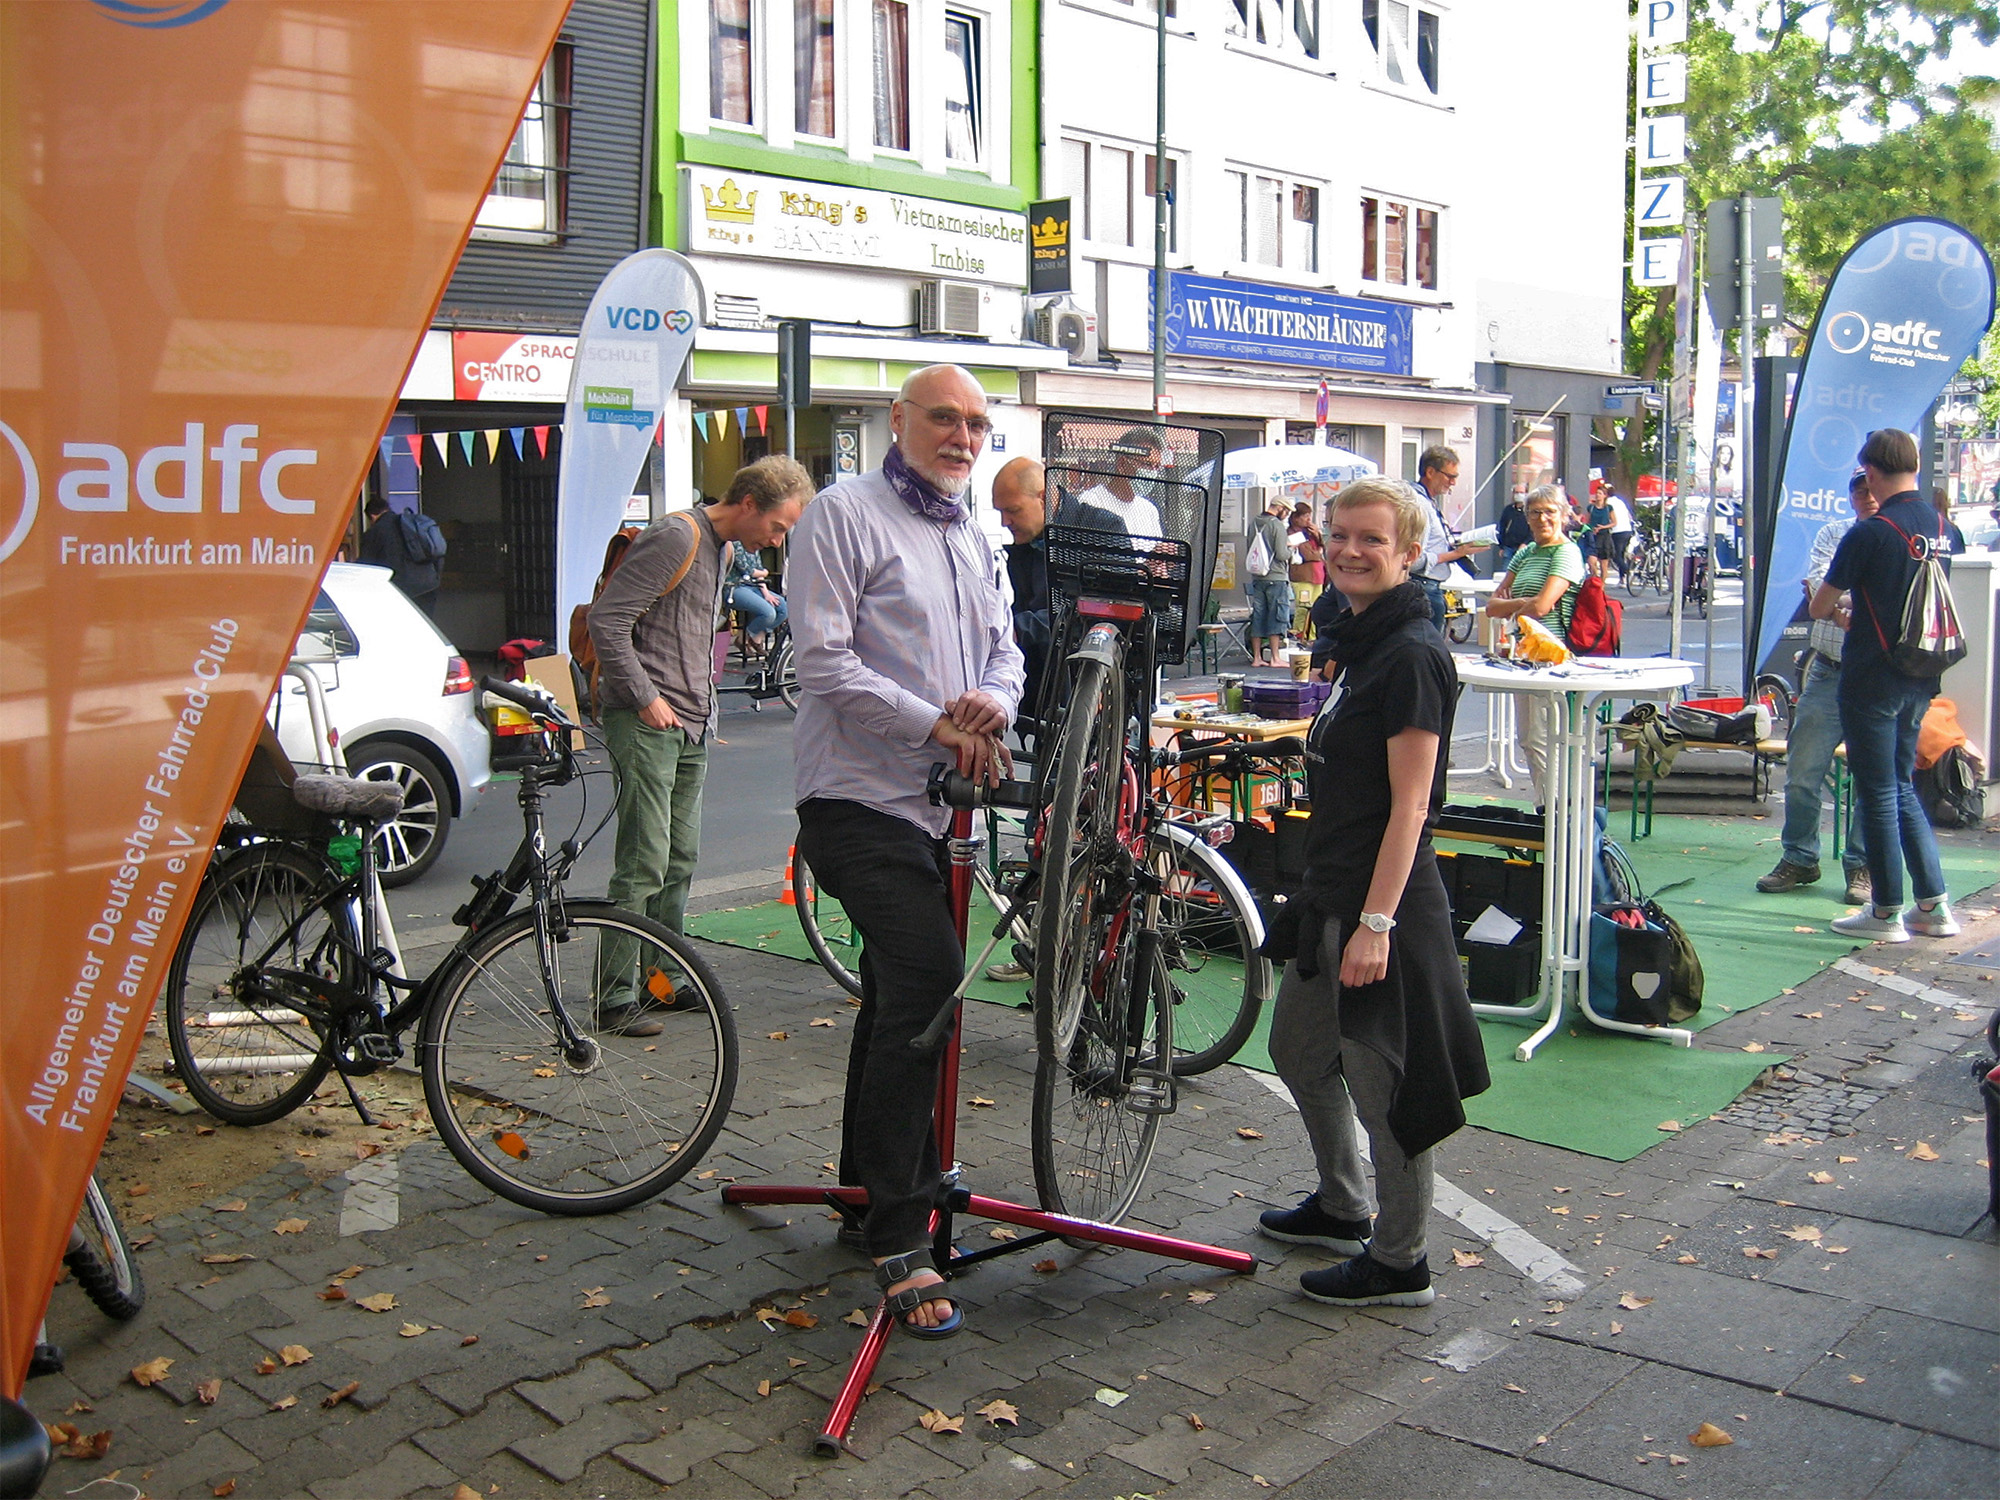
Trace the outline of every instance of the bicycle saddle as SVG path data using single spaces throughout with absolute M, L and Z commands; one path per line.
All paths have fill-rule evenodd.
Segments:
M 383 823 L 392 819 L 402 810 L 404 799 L 403 789 L 397 783 L 325 774 L 298 775 L 293 784 L 293 797 L 299 805 L 314 812 L 372 823 Z

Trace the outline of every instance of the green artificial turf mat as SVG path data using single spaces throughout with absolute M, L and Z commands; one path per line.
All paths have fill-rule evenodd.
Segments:
M 1856 945 L 1829 930 L 1826 923 L 1845 912 L 1838 863 L 1826 855 L 1820 884 L 1773 896 L 1755 891 L 1754 884 L 1779 858 L 1776 803 L 1764 818 L 1659 814 L 1652 837 L 1626 846 L 1643 885 L 1683 925 L 1702 958 L 1707 980 L 1703 1010 L 1686 1026 L 1697 1031 L 1783 994 Z M 1571 1016 L 1526 1064 L 1514 1060 L 1513 1050 L 1532 1028 L 1527 1023 L 1481 1018 L 1494 1086 L 1466 1105 L 1470 1122 L 1483 1128 L 1612 1160 L 1628 1160 L 1670 1136 L 1657 1127 L 1669 1119 L 1688 1126 L 1728 1106 L 1779 1054 L 1677 1048 L 1645 1039 L 1600 1032 Z M 792 906 L 772 902 L 688 918 L 688 931 L 702 939 L 814 961 Z M 1940 850 L 1949 890 L 1968 894 L 1992 883 L 1990 851 L 1946 845 Z M 1198 976 L 1181 976 L 1189 991 L 1188 1006 L 1222 1003 L 1241 986 L 1237 964 L 1213 956 Z M 974 999 L 1012 1006 L 1025 1004 L 1025 984 L 992 982 L 981 975 L 969 992 Z M 1268 1072 L 1269 1006 L 1235 1061 Z M 974 950 L 983 945 L 995 916 L 982 897 L 974 915 Z M 1625 819 L 1613 814 L 1611 833 L 1624 831 Z M 1004 947 L 989 962 L 1005 961 Z

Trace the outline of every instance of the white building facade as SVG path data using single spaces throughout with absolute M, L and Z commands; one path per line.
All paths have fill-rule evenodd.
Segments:
M 1226 427 L 1232 448 L 1310 436 L 1321 377 L 1329 382 L 1328 438 L 1411 480 L 1422 447 L 1444 441 L 1461 452 L 1461 480 L 1445 509 L 1461 525 L 1492 517 L 1511 491 L 1551 478 L 1581 494 L 1592 462 L 1590 418 L 1618 412 L 1605 396 L 1621 362 L 1628 13 L 1610 0 L 1168 0 L 1166 171 L 1154 165 L 1156 16 L 1145 0 L 1046 0 L 1041 13 L 1043 89 L 1042 197 L 1070 199 L 1073 304 L 1096 320 L 1097 358 L 1023 375 L 1024 398 L 1034 406 L 1149 412 L 1155 179 L 1170 187 L 1169 393 L 1176 419 Z

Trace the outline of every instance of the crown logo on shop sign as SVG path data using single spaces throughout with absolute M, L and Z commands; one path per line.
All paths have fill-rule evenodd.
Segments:
M 1057 220 L 1050 214 L 1042 223 L 1031 225 L 1032 242 L 1035 248 L 1059 248 L 1068 241 L 1069 219 Z
M 757 193 L 754 189 L 745 196 L 730 177 L 723 182 L 718 192 L 703 184 L 702 190 L 706 217 L 712 220 L 746 223 L 754 222 Z

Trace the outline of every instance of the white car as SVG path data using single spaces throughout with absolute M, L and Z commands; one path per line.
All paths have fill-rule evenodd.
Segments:
M 470 813 L 490 779 L 488 730 L 478 713 L 475 682 L 467 663 L 424 613 L 393 585 L 389 569 L 337 562 L 329 567 L 297 645 L 294 660 L 307 665 L 322 681 L 330 724 L 352 775 L 401 784 L 405 795 L 403 810 L 381 833 L 377 852 L 384 885 L 405 885 L 429 869 L 446 845 L 452 817 Z M 303 685 L 283 677 L 267 713 L 289 758 L 300 768 L 316 768 L 320 763 Z

